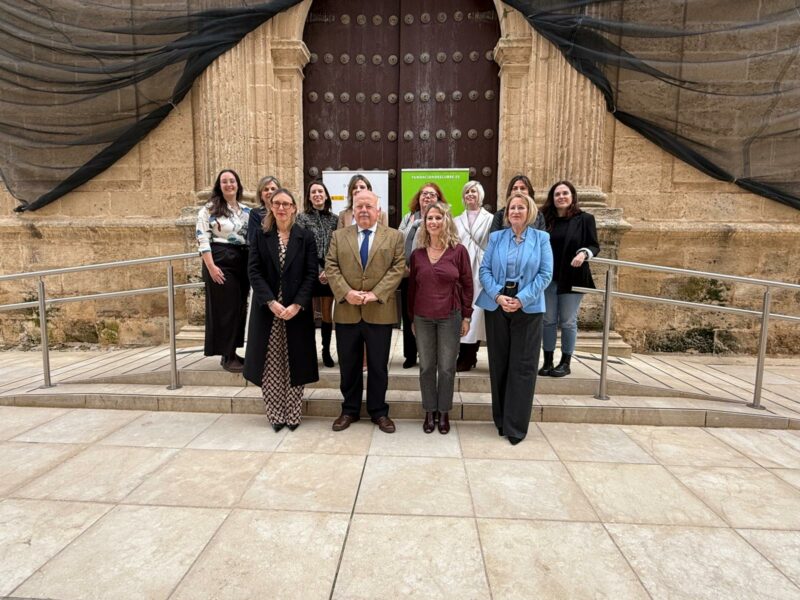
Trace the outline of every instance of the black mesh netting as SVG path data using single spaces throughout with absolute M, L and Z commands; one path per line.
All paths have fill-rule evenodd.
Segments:
M 591 79 L 604 95 L 614 116 L 666 150 L 712 176 L 800 209 L 800 90 L 800 0 L 578 0 L 574 1 L 508 0 L 508 5 L 520 11 L 537 31 L 553 42 L 576 69 Z M 193 81 L 211 62 L 276 13 L 297 4 L 299 0 L 276 0 L 248 5 L 245 0 L 108 0 L 105 4 L 83 0 L 0 0 L 0 171 L 9 190 L 21 203 L 17 210 L 37 210 L 106 169 L 151 131 L 187 93 Z

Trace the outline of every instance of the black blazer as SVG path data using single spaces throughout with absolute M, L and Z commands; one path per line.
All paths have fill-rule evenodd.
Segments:
M 572 267 L 570 263 L 580 249 L 585 248 L 592 252 L 593 256 L 597 256 L 600 252 L 595 219 L 591 213 L 581 212 L 569 220 L 566 238 L 561 256 L 554 256 L 554 267 L 553 280 L 557 281 L 557 294 L 572 293 L 572 286 L 595 288 L 588 260 L 579 268 Z
M 286 322 L 291 385 L 301 385 L 318 381 L 318 371 L 312 303 L 312 288 L 318 276 L 318 260 L 315 240 L 312 233 L 295 224 L 291 229 L 285 259 L 284 270 L 280 269 L 277 231 L 264 232 L 259 228 L 254 230 L 249 250 L 248 271 L 253 292 L 244 369 L 244 377 L 256 385 L 261 386 L 271 328 L 275 317 L 267 305 L 271 300 L 277 300 L 278 290 L 282 289 L 283 305 L 299 304 L 302 308 L 295 317 Z

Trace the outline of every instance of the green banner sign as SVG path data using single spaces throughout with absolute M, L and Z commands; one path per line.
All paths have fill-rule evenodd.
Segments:
M 436 183 L 441 189 L 444 195 L 446 202 L 450 205 L 453 216 L 459 215 L 464 209 L 461 194 L 462 188 L 469 180 L 469 168 L 447 168 L 443 169 L 401 169 L 401 184 L 402 216 L 408 213 L 411 200 L 423 185 L 430 182 Z

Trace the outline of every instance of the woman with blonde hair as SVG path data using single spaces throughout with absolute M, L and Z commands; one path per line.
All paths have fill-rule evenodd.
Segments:
M 251 243 L 251 239 L 255 232 L 261 228 L 262 220 L 270 209 L 270 199 L 275 192 L 282 187 L 277 178 L 271 175 L 266 175 L 259 180 L 256 190 L 257 208 L 251 210 L 248 225 L 248 243 Z
M 430 434 L 437 427 L 441 434 L 449 433 L 449 412 L 452 408 L 457 355 L 459 348 L 459 338 L 468 332 L 472 312 L 473 280 L 469 254 L 462 244 L 448 206 L 442 202 L 436 202 L 427 208 L 419 238 L 419 247 L 411 253 L 408 295 L 408 310 L 417 342 L 420 366 L 420 388 L 425 416 L 422 430 Z
M 532 228 L 538 212 L 531 196 L 516 192 L 509 198 L 504 218 L 509 228 L 492 233 L 479 272 L 482 289 L 476 304 L 485 310 L 493 419 L 499 435 L 506 436 L 513 446 L 524 440 L 529 427 L 542 335 L 542 323 L 545 306 L 544 293 L 553 276 L 553 255 L 548 234 Z
M 485 249 L 488 244 L 493 220 L 493 215 L 482 207 L 485 191 L 481 184 L 476 181 L 469 181 L 462 187 L 462 193 L 464 212 L 454 219 L 462 243 L 469 254 L 473 276 L 473 305 L 482 290 L 479 278 L 479 270 Z M 481 341 L 486 341 L 485 322 L 483 311 L 480 307 L 474 306 L 472 318 L 469 331 L 460 340 L 459 356 L 457 360 L 457 372 L 468 371 L 475 367 L 477 362 L 477 354 Z
M 437 202 L 447 202 L 440 187 L 434 182 L 425 182 L 409 202 L 409 211 L 402 219 L 397 229 L 404 235 L 404 248 L 407 267 L 405 275 L 400 286 L 400 292 L 402 321 L 404 369 L 409 369 L 417 364 L 417 349 L 415 337 L 411 330 L 413 322 L 408 316 L 408 267 L 413 250 L 418 247 L 420 225 L 423 221 L 428 207 Z
M 318 257 L 313 233 L 296 224 L 297 204 L 292 194 L 286 189 L 277 189 L 270 199 L 270 211 L 264 216 L 261 228 L 254 235 L 249 258 L 248 271 L 253 291 L 253 301 L 243 375 L 247 380 L 261 387 L 269 422 L 276 432 L 286 426 L 293 431 L 300 423 L 304 385 L 319 380 L 315 344 L 315 330 L 311 300 L 314 283 L 318 277 Z

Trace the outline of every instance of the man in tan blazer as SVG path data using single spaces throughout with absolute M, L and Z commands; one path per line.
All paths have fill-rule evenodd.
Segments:
M 333 431 L 341 431 L 359 419 L 363 385 L 362 369 L 364 350 L 366 345 L 368 371 L 367 394 L 367 410 L 372 420 L 386 433 L 394 433 L 395 425 L 388 416 L 389 408 L 385 401 L 388 378 L 388 365 L 393 325 L 398 321 L 395 294 L 404 273 L 405 263 L 402 233 L 378 223 L 380 211 L 377 197 L 370 191 L 362 191 L 353 199 L 356 224 L 334 231 L 324 267 L 337 304 L 334 314 L 343 399 L 341 415 L 333 422 Z

